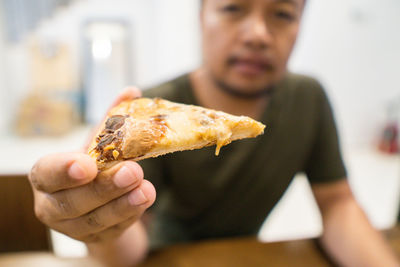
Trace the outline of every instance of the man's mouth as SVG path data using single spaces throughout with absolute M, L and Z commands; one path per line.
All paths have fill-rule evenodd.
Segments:
M 267 58 L 252 56 L 254 57 L 232 57 L 228 60 L 228 64 L 236 71 L 243 75 L 252 77 L 253 76 L 257 76 L 271 71 L 275 68 L 274 67 L 270 60 L 266 59 Z

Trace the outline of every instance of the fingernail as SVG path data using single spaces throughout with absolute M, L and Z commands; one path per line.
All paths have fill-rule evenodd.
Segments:
M 137 189 L 130 193 L 129 197 L 128 195 L 128 200 L 130 204 L 134 206 L 138 206 L 143 204 L 148 201 L 144 194 L 142 190 L 141 189 Z
M 68 174 L 71 178 L 78 179 L 78 180 L 86 178 L 86 173 L 82 167 L 76 162 L 74 162 L 70 167 L 68 171 Z
M 121 167 L 115 175 L 114 179 L 114 183 L 117 187 L 122 188 L 126 187 L 132 184 L 133 184 L 136 179 L 135 175 L 134 174 L 128 167 L 124 166 L 122 167 Z

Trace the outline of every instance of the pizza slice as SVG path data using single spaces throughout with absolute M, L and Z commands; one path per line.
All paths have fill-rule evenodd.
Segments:
M 147 98 L 137 98 L 137 99 L 123 102 L 111 110 L 103 123 L 100 131 L 95 137 L 88 151 L 89 155 L 95 158 L 100 171 L 106 169 L 123 160 L 132 160 L 137 161 L 178 151 L 198 149 L 207 146 L 216 145 L 216 155 L 218 155 L 221 147 L 228 144 L 234 140 L 255 137 L 263 133 L 265 126 L 257 121 L 245 116 L 234 116 L 223 112 L 192 105 L 179 104 L 158 98 L 153 99 Z

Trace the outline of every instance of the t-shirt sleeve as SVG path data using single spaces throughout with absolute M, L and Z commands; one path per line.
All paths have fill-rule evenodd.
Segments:
M 332 109 L 326 94 L 321 85 L 316 81 L 313 87 L 318 97 L 314 98 L 319 102 L 317 103 L 316 118 L 315 137 L 312 146 L 310 154 L 306 162 L 305 168 L 305 172 L 311 184 L 339 181 L 347 176 L 347 175 L 340 150 L 338 135 Z

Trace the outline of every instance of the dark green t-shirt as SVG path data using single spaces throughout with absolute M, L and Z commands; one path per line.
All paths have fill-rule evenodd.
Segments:
M 241 235 L 253 235 L 257 233 L 264 220 L 284 193 L 296 173 L 304 172 L 312 184 L 336 181 L 345 177 L 346 173 L 339 149 L 337 133 L 330 105 L 320 84 L 312 78 L 288 73 L 276 87 L 261 120 L 266 125 L 265 134 L 256 138 L 236 141 L 222 148 L 219 157 L 214 156 L 215 147 L 209 147 L 198 150 L 180 152 L 139 162 L 144 169 L 145 177 L 155 185 L 157 192 L 157 200 L 153 210 L 154 218 L 150 233 L 152 246 L 156 247 L 177 242 Z M 188 75 L 184 75 L 176 79 L 144 92 L 145 97 L 160 97 L 173 101 L 188 104 L 197 104 Z

